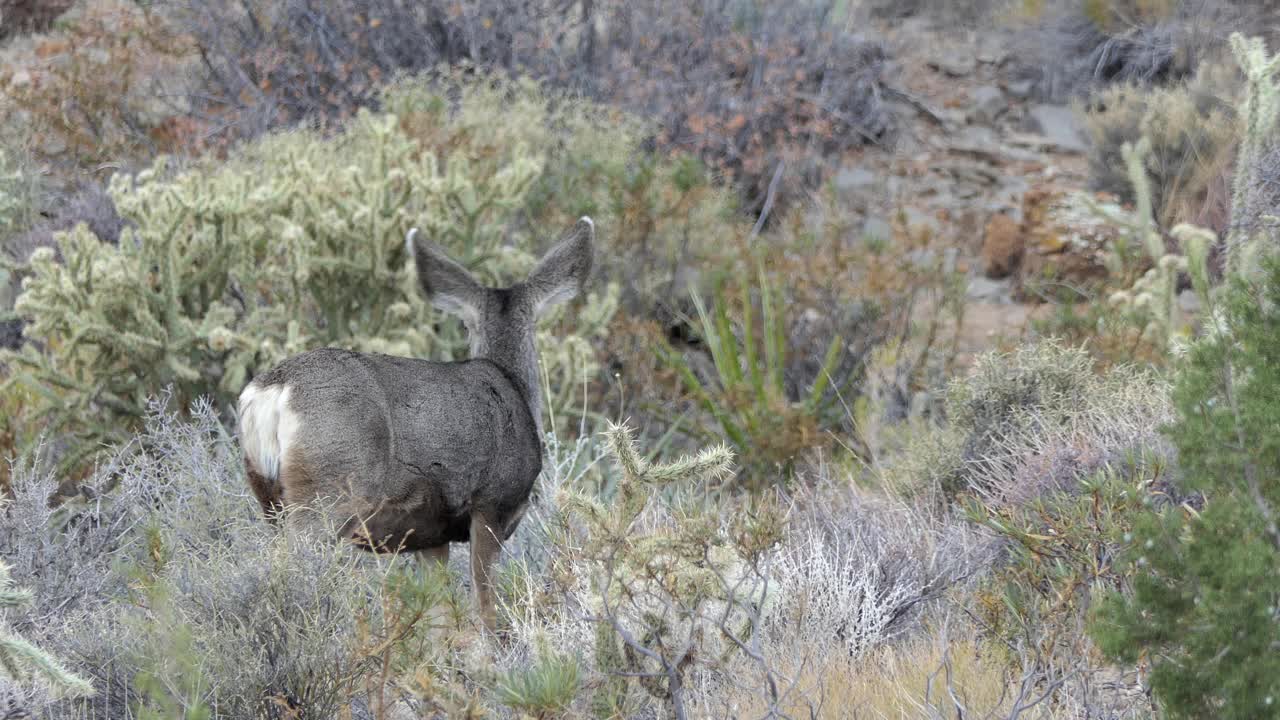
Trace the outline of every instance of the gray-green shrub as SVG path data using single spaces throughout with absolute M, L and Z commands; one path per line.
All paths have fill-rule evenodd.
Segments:
M 1085 474 L 1124 452 L 1167 449 L 1157 430 L 1171 416 L 1167 388 L 1159 378 L 1135 368 L 1119 367 L 1098 375 L 1088 352 L 1047 341 L 1003 353 L 981 355 L 969 377 L 956 379 L 948 386 L 945 407 L 947 424 L 924 432 L 887 473 L 889 481 L 912 492 L 939 493 L 946 499 L 970 494 L 993 506 L 1026 501 L 1048 491 L 1070 486 Z M 1043 463 L 1060 461 L 1059 472 L 1046 473 L 1035 470 Z

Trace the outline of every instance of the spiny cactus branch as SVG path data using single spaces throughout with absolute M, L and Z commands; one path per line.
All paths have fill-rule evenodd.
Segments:
M 1236 174 L 1233 182 L 1232 205 L 1233 226 L 1227 241 L 1228 267 L 1237 272 L 1244 270 L 1243 259 L 1248 253 L 1247 246 L 1252 238 L 1252 229 L 1242 227 L 1242 221 L 1252 204 L 1259 160 L 1270 144 L 1280 108 L 1280 90 L 1277 86 L 1277 79 L 1280 75 L 1280 54 L 1268 56 L 1264 40 L 1260 37 L 1246 38 L 1239 33 L 1233 33 L 1228 41 L 1245 78 L 1246 88 L 1242 116 L 1242 140 L 1236 163 Z

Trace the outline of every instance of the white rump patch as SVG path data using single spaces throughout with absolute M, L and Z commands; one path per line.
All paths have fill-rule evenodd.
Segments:
M 298 428 L 298 418 L 288 407 L 290 388 L 286 385 L 279 385 L 263 388 L 251 382 L 239 396 L 239 418 L 240 440 L 246 457 L 258 473 L 271 480 L 279 480 L 283 459 L 289 450 Z

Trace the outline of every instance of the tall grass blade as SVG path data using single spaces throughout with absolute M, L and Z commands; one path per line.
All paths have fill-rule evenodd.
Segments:
M 728 315 L 728 304 L 723 283 L 718 283 L 715 292 L 715 330 L 726 366 L 721 371 L 721 377 L 726 390 L 730 388 L 736 388 L 742 384 L 743 378 L 738 351 L 738 341 L 732 330 Z
M 784 345 L 777 340 L 782 336 L 781 324 L 776 314 L 772 292 L 762 266 L 758 266 L 758 272 L 764 330 L 766 374 L 771 389 L 779 397 L 784 397 L 783 386 Z
M 745 276 L 740 278 L 741 296 L 741 302 L 743 317 L 743 339 L 745 359 L 753 391 L 758 402 L 762 405 L 766 402 L 763 380 L 763 376 L 757 351 L 754 324 L 754 309 L 751 302 L 751 291 L 749 278 Z
M 816 413 L 826 390 L 829 385 L 844 343 L 843 338 L 838 335 L 832 339 L 825 353 L 823 362 L 806 401 L 806 409 L 811 413 Z

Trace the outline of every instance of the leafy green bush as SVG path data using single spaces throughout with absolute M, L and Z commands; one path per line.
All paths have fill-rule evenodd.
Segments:
M 1203 340 L 1194 344 L 1178 375 L 1173 398 L 1179 413 L 1168 434 L 1177 448 L 1186 486 L 1207 496 L 1203 510 L 1176 505 L 1145 515 L 1135 529 L 1124 561 L 1133 578 L 1132 593 L 1113 592 L 1101 609 L 1093 631 L 1101 647 L 1115 659 L 1129 663 L 1144 659 L 1150 663 L 1150 684 L 1166 713 L 1177 718 L 1205 717 L 1240 718 L 1275 717 L 1280 688 L 1280 664 L 1274 649 L 1280 638 L 1275 619 L 1280 541 L 1275 509 L 1280 502 L 1280 443 L 1274 431 L 1280 405 L 1280 263 L 1271 258 L 1253 280 L 1235 279 L 1221 305 L 1222 316 Z
M 546 164 L 548 150 L 521 143 L 497 148 L 476 132 L 451 145 L 427 146 L 405 134 L 396 116 L 361 113 L 345 132 L 331 139 L 302 131 L 270 137 L 245 147 L 228 161 L 173 172 L 164 161 L 133 179 L 117 175 L 109 191 L 130 225 L 117 246 L 106 245 L 82 227 L 59 237 L 62 264 L 48 248 L 35 252 L 16 311 L 30 322 L 25 335 L 36 342 L 6 357 L 14 369 L 8 383 L 20 383 L 39 394 L 33 416 L 48 419 L 47 431 L 76 441 L 63 466 L 74 464 L 106 441 L 122 439 L 145 413 L 147 395 L 170 385 L 183 405 L 203 394 L 227 403 L 253 374 L 291 354 L 323 344 L 412 356 L 456 356 L 463 345 L 459 326 L 439 323 L 416 291 L 402 240 L 406 229 L 417 225 L 492 282 L 528 270 L 534 261 L 528 236 L 508 237 L 509 220 Z M 613 309 L 611 294 L 589 297 L 581 322 L 582 334 L 557 342 L 545 365 L 555 389 L 575 383 L 592 354 L 585 338 L 602 329 Z

